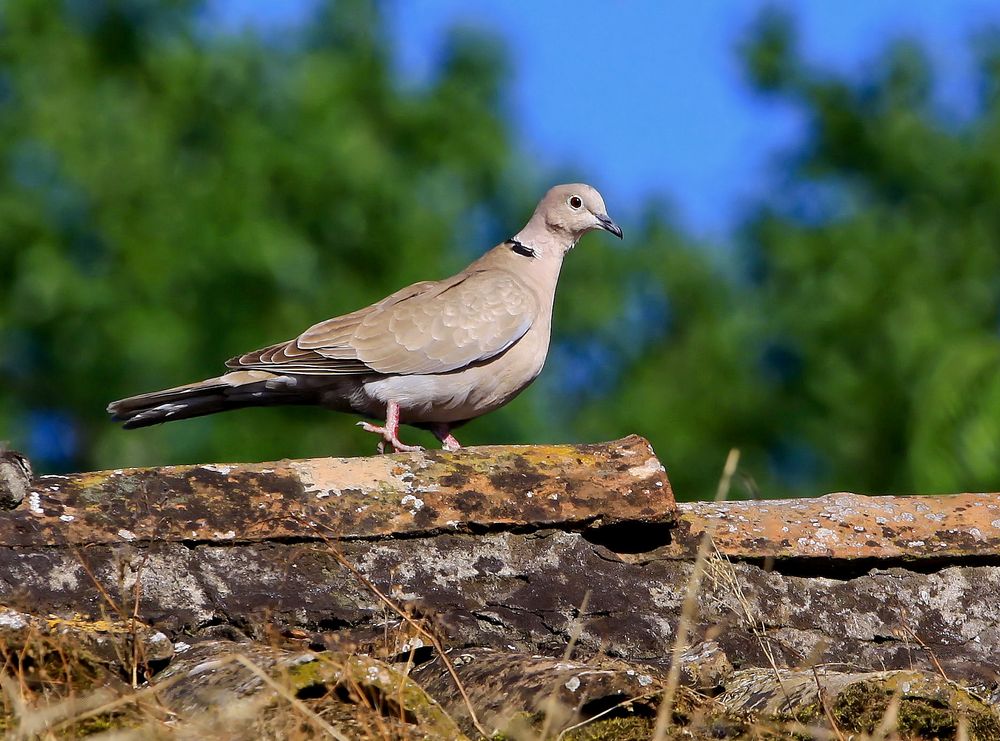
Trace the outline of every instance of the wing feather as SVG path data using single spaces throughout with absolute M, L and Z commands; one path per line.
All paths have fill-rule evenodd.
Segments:
M 509 271 L 494 269 L 458 275 L 443 281 L 417 283 L 395 293 L 373 306 L 316 324 L 297 338 L 234 358 L 226 364 L 232 368 L 248 368 L 306 375 L 333 375 L 371 373 L 407 375 L 416 374 L 446 373 L 496 356 L 518 341 L 532 325 L 539 311 L 539 302 L 534 292 Z
M 537 317 L 539 303 L 535 294 L 512 273 L 497 269 L 474 272 L 365 316 L 355 331 L 352 343 L 360 360 L 380 373 L 391 374 L 445 373 L 491 358 L 507 349 L 525 334 Z

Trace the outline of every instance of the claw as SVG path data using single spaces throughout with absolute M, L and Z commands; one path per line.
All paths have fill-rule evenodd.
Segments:
M 399 416 L 399 406 L 394 402 L 390 402 L 387 406 L 386 423 L 383 427 L 362 420 L 356 424 L 366 431 L 380 435 L 382 439 L 378 444 L 377 449 L 380 454 L 386 453 L 386 444 L 391 445 L 393 452 L 418 452 L 424 450 L 422 446 L 404 444 L 398 438 Z

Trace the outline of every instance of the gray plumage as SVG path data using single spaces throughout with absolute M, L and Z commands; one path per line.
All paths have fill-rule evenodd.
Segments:
M 621 229 L 609 218 L 601 195 L 589 185 L 573 184 L 553 187 L 542 199 L 526 226 L 509 240 L 493 248 L 461 272 L 447 279 L 415 283 L 368 307 L 316 324 L 294 339 L 229 359 L 230 372 L 216 378 L 112 402 L 107 410 L 128 429 L 249 406 L 285 404 L 313 404 L 387 421 L 384 427 L 359 422 L 398 451 L 416 449 L 398 441 L 399 422 L 431 429 L 448 450 L 459 447 L 450 429 L 506 404 L 535 379 L 542 368 L 548 350 L 554 294 L 563 258 L 585 232 L 601 228 L 621 237 Z

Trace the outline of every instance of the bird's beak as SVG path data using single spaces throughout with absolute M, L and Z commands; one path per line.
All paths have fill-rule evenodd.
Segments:
M 623 239 L 623 232 L 620 226 L 617 225 L 610 217 L 605 214 L 596 214 L 595 216 L 600 224 L 601 228 L 607 231 L 621 239 Z

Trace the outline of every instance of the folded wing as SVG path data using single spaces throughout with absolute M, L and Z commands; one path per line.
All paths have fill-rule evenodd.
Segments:
M 525 334 L 537 317 L 539 305 L 536 295 L 511 272 L 493 269 L 462 274 L 443 281 L 417 283 L 399 291 L 373 306 L 317 324 L 294 340 L 269 347 L 229 360 L 227 366 L 306 375 L 333 375 L 375 373 L 402 375 L 444 373 L 487 360 L 505 351 Z

